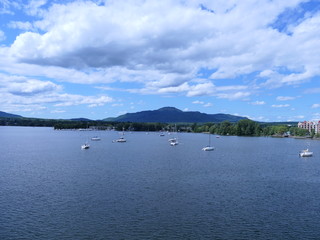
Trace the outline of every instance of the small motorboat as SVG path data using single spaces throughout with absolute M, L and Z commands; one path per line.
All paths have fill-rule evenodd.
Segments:
M 127 142 L 125 141 L 127 140 L 123 137 L 120 137 L 120 138 L 114 141 L 121 143 Z
M 86 143 L 82 145 L 81 144 L 81 149 L 89 149 L 90 147 L 90 145 Z
M 175 146 L 178 145 L 178 141 L 175 137 L 174 139 L 170 139 L 170 144 L 171 146 Z
M 299 156 L 302 157 L 311 157 L 313 154 L 314 153 L 308 150 L 310 149 L 306 149 L 301 151 L 300 150 Z
M 204 151 L 213 151 L 214 149 L 215 148 L 211 146 L 207 146 L 201 149 Z
M 90 139 L 93 141 L 100 141 L 102 139 L 100 137 L 96 136 L 95 136 Z

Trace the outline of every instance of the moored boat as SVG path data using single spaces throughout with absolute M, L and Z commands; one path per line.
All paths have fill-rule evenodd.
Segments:
M 90 147 L 91 146 L 87 143 L 86 143 L 82 145 L 81 144 L 81 149 L 89 149 Z
M 201 149 L 204 151 L 213 151 L 214 149 L 215 148 L 211 146 L 207 146 Z
M 204 151 L 213 151 L 214 149 L 213 145 L 212 147 L 211 144 L 211 134 L 209 133 L 208 132 L 209 136 L 209 142 L 207 146 L 201 149 Z
M 102 139 L 100 137 L 96 136 L 95 136 L 90 139 L 93 141 L 100 141 Z
M 178 145 L 178 139 L 176 138 L 172 138 L 174 139 L 169 139 L 169 141 L 171 146 L 175 146 Z
M 306 150 L 302 150 L 299 154 L 300 157 L 309 157 L 313 156 L 313 152 L 309 151 L 309 149 L 304 149 Z
M 123 137 L 120 137 L 120 138 L 115 141 L 121 143 L 127 142 L 125 141 L 127 140 Z

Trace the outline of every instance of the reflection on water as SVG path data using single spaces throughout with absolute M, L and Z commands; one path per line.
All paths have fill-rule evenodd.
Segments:
M 171 136 L 161 137 L 154 133 L 138 133 L 126 134 L 127 143 L 112 143 L 120 135 L 116 132 L 55 131 L 48 128 L 0 127 L 0 192 L 1 215 L 0 220 L 0 239 L 7 239 L 317 239 L 320 235 L 318 224 L 320 220 L 320 141 L 308 141 L 309 147 L 315 154 L 310 158 L 300 158 L 297 153 L 306 147 L 306 140 L 268 138 L 228 137 L 212 138 L 212 143 L 215 148 L 213 152 L 200 151 L 207 143 L 207 134 L 178 134 L 180 144 L 172 148 L 168 141 Z M 89 140 L 90 150 L 81 150 L 80 145 Z M 101 141 L 90 141 L 91 137 L 99 135 Z

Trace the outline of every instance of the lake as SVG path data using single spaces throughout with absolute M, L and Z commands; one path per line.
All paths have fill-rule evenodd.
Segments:
M 109 131 L 56 131 L 51 128 L 11 127 L 0 127 L 0 239 L 177 239 L 320 239 L 320 141 L 303 139 L 258 137 L 212 136 L 211 141 L 215 148 L 211 153 L 200 150 L 208 143 L 208 134 L 178 133 L 179 145 L 171 147 L 168 140 L 173 135 L 161 137 L 156 133 L 134 132 L 125 134 L 126 143 L 113 143 L 119 136 L 119 132 Z M 302 158 L 298 156 L 299 151 L 307 147 L 314 152 L 314 157 Z M 87 150 L 81 150 L 80 146 L 88 140 L 91 147 Z M 99 136 L 102 141 L 89 141 L 92 136 Z

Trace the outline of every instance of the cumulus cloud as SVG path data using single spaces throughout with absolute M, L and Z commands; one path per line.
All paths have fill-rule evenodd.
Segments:
M 214 105 L 211 103 L 206 103 L 202 101 L 197 100 L 192 102 L 194 104 L 198 104 L 203 106 L 204 107 L 210 107 Z
M 202 106 L 206 107 L 210 107 L 214 105 L 211 103 L 207 103 Z
M 277 108 L 283 108 L 290 107 L 290 105 L 288 104 L 282 104 L 278 105 L 273 105 L 270 107 Z
M 22 76 L 16 75 L 11 75 L 1 74 L 0 72 L 0 88 L 1 86 L 0 92 L 4 93 L 7 92 L 14 95 L 25 95 L 32 96 L 37 94 L 41 94 L 45 93 L 58 91 L 62 89 L 62 87 L 50 81 L 43 81 Z
M 13 29 L 19 29 L 27 31 L 31 30 L 35 30 L 34 29 L 32 25 L 32 23 L 28 22 L 16 21 L 12 21 L 8 24 L 8 28 L 9 27 Z
M 275 99 L 279 101 L 283 101 L 294 100 L 295 98 L 296 97 L 285 96 L 279 96 Z
M 65 93 L 62 87 L 64 82 L 83 84 L 95 84 L 93 87 L 106 91 L 127 91 L 131 93 L 145 94 L 180 95 L 190 97 L 210 96 L 214 98 L 233 100 L 245 100 L 254 105 L 264 105 L 265 101 L 251 101 L 252 96 L 259 98 L 262 91 L 276 88 L 292 86 L 296 87 L 308 81 L 318 81 L 313 78 L 320 75 L 320 50 L 319 46 L 320 32 L 320 14 L 315 11 L 307 12 L 297 21 L 283 20 L 286 12 L 300 9 L 305 0 L 295 0 L 287 1 L 279 0 L 225 1 L 221 0 L 213 1 L 136 0 L 120 1 L 114 0 L 80 1 L 62 1 L 32 0 L 27 2 L 3 0 L 0 13 L 12 14 L 13 7 L 37 18 L 29 18 L 25 21 L 12 21 L 5 26 L 16 30 L 22 30 L 11 45 L 0 46 L 0 70 L 9 74 L 3 77 L 7 82 L 0 80 L 0 91 L 4 100 L 0 100 L 9 106 L 21 106 L 25 104 L 40 109 L 46 102 L 61 108 L 69 106 L 80 105 L 96 107 L 115 102 L 109 95 L 88 96 Z M 277 101 L 290 101 L 295 97 L 278 96 Z M 23 75 L 27 78 L 20 81 L 8 78 Z M 275 108 L 290 107 L 288 104 L 271 105 Z M 304 93 L 319 93 L 319 89 L 309 89 Z M 0 31 L 0 41 L 5 39 L 5 33 Z M 210 106 L 211 103 L 202 102 L 202 106 Z
M 293 117 L 295 118 L 293 119 L 305 119 L 305 116 L 303 115 L 298 115 Z
M 310 107 L 313 108 L 320 108 L 320 104 L 314 104 Z
M 87 96 L 68 94 L 63 94 L 59 95 L 59 102 L 61 102 L 54 105 L 59 107 L 64 106 L 69 106 L 80 105 L 84 104 L 90 106 L 88 107 L 92 107 L 103 106 L 104 104 L 113 102 L 113 100 L 111 97 L 105 96 L 95 97 L 97 96 Z
M 64 110 L 54 110 L 50 111 L 50 113 L 63 113 L 67 111 Z
M 102 106 L 106 104 L 114 101 L 114 99 L 106 95 L 96 96 L 87 96 L 64 93 L 62 86 L 55 83 L 17 75 L 12 75 L 12 76 L 0 73 L 0 92 L 1 96 L 0 101 L 0 109 L 11 111 L 34 111 L 43 110 L 47 108 L 45 105 L 50 104 L 61 107 L 77 105 L 85 105 L 92 107 Z
M 314 112 L 313 117 L 311 121 L 320 121 L 320 113 L 315 113 Z
M 215 92 L 215 86 L 210 82 L 206 83 L 204 83 L 193 85 L 190 86 L 188 92 L 187 91 L 187 96 L 192 97 L 196 96 L 211 95 Z
M 0 30 L 0 41 L 2 41 L 6 39 L 6 37 L 3 31 Z
M 312 89 L 308 89 L 303 92 L 305 94 L 316 94 L 320 93 L 320 88 L 310 88 Z
M 202 101 L 197 100 L 192 102 L 194 104 L 204 104 L 204 102 Z
M 244 99 L 250 96 L 251 94 L 250 92 L 246 92 L 238 91 L 240 92 L 226 93 L 221 93 L 217 94 L 217 97 L 220 98 L 227 99 L 231 100 Z
M 297 7 L 302 1 L 259 1 L 259 6 L 255 11 L 251 11 L 253 5 L 258 2 L 243 2 L 207 1 L 179 2 L 167 0 L 163 1 L 103 1 L 99 5 L 89 1 L 79 1 L 52 5 L 47 11 L 41 8 L 47 1 L 31 1 L 27 8 L 29 13 L 40 17 L 39 21 L 32 23 L 35 30 L 20 34 L 10 48 L 10 54 L 22 62 L 50 66 L 57 66 L 65 68 L 84 69 L 94 68 L 100 71 L 115 67 L 123 71 L 134 70 L 136 80 L 153 84 L 155 88 L 175 87 L 195 78 L 200 68 L 215 69 L 210 79 L 232 78 L 244 74 L 261 71 L 261 76 L 269 78 L 264 85 L 279 87 L 287 84 L 298 84 L 319 73 L 315 64 L 319 59 L 320 54 L 313 54 L 313 59 L 309 58 L 309 51 L 318 51 L 317 44 L 318 35 L 313 33 L 319 32 L 319 16 L 315 15 L 293 27 L 291 36 L 269 27 L 285 9 Z M 277 66 L 284 66 L 293 71 L 298 71 L 287 76 L 277 72 Z M 149 81 L 150 71 L 154 71 L 159 76 L 158 81 Z M 21 22 L 12 22 L 18 27 L 28 29 L 31 25 Z M 189 96 L 199 94 L 195 92 L 189 92 Z
M 29 80 L 26 81 L 22 82 L 15 82 L 8 84 L 7 88 L 8 92 L 14 95 L 25 95 L 32 96 L 38 94 L 43 94 L 47 92 L 58 91 L 61 87 L 49 81 Z
M 256 102 L 251 102 L 252 105 L 262 105 L 267 104 L 263 101 L 254 101 Z

